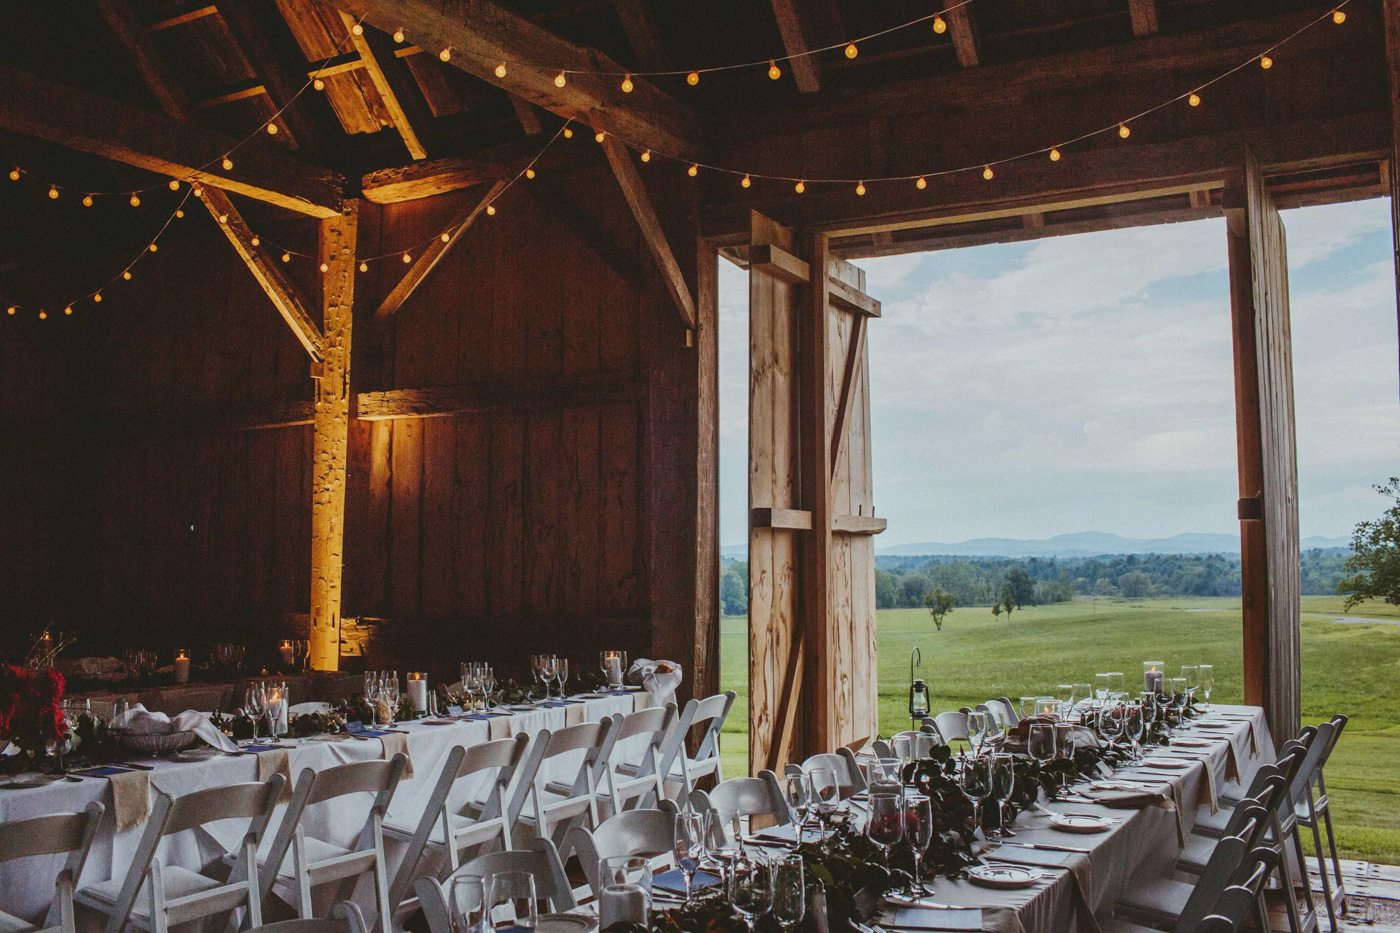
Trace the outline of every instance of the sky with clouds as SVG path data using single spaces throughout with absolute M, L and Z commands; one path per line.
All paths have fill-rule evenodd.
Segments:
M 858 262 L 868 270 L 867 290 L 883 302 L 883 317 L 869 326 L 874 487 L 878 512 L 890 520 L 879 546 L 985 537 L 1037 538 L 1089 529 L 1136 537 L 1237 530 L 1232 366 L 1224 220 L 1208 220 Z M 1370 487 L 1400 470 L 1400 388 L 1397 384 L 1396 306 L 1388 202 L 1376 200 L 1285 212 L 1290 266 L 1302 534 L 1344 537 L 1357 521 L 1378 515 L 1384 502 Z M 721 261 L 720 305 L 721 541 L 728 546 L 745 541 L 747 426 L 747 276 Z

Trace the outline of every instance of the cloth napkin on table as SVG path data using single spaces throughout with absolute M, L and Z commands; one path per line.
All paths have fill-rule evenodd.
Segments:
M 633 683 L 640 684 L 647 691 L 653 707 L 663 706 L 667 703 L 675 702 L 675 691 L 682 681 L 683 669 L 677 662 L 666 660 L 653 660 L 645 658 L 637 658 L 629 668 L 628 677 Z
M 391 760 L 395 754 L 402 753 L 406 759 L 402 777 L 406 779 L 413 777 L 414 771 L 412 759 L 407 740 L 409 736 L 399 733 L 389 733 L 380 737 L 384 752 L 383 756 L 385 760 Z
M 112 789 L 114 815 L 117 831 L 123 831 L 144 823 L 150 814 L 150 781 L 149 772 L 138 770 L 130 770 L 107 776 Z
M 163 713 L 149 711 L 139 703 L 114 720 L 113 726 L 138 734 L 161 734 L 179 731 L 193 731 L 204 741 L 211 746 L 227 752 L 237 751 L 237 745 L 214 726 L 207 715 L 194 710 L 187 710 L 172 718 Z
M 293 782 L 290 767 L 289 751 L 283 749 L 273 749 L 256 753 L 257 767 L 257 780 L 264 783 L 274 774 L 281 774 L 285 779 L 280 800 L 284 802 L 290 800 Z
M 1176 802 L 1173 785 L 1169 784 L 1160 791 L 1134 791 L 1084 792 L 1085 796 L 1106 807 L 1114 809 L 1140 809 L 1146 806 L 1154 806 L 1172 812 L 1175 820 L 1179 845 L 1184 848 L 1186 844 L 1186 833 L 1180 809 Z

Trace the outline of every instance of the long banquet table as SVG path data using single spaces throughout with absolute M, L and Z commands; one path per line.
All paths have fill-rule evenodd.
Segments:
M 460 720 L 436 726 L 413 722 L 396 725 L 405 735 L 414 776 L 403 779 L 392 802 L 389 817 L 415 822 L 450 749 L 457 745 L 470 746 L 522 732 L 532 735 L 544 729 L 556 730 L 579 721 L 595 721 L 615 713 L 628 713 L 647 704 L 648 695 L 639 691 L 583 699 L 577 704 L 512 711 L 510 716 L 487 721 Z M 161 759 L 149 761 L 151 789 L 177 796 L 212 787 L 257 780 L 263 756 L 285 754 L 292 777 L 309 767 L 318 770 L 341 764 L 385 757 L 384 741 L 376 739 L 287 738 L 279 741 L 294 747 L 284 752 L 215 757 L 194 763 Z M 108 779 L 89 778 L 75 782 L 59 781 L 31 789 L 0 789 L 0 824 L 55 813 L 80 811 L 91 801 L 100 801 L 107 809 L 79 885 L 106 880 L 125 871 L 141 838 L 142 824 L 117 832 L 113 814 L 113 793 Z M 62 865 L 61 856 L 50 860 L 30 859 L 0 864 L 0 908 L 38 922 L 53 895 L 53 880 Z M 213 824 L 207 834 L 195 829 L 170 837 L 162 848 L 162 863 L 197 869 L 215 864 L 226 851 L 236 851 L 240 826 Z M 361 803 L 349 798 L 307 810 L 303 824 L 310 836 L 349 846 L 363 829 L 368 797 Z M 541 771 L 546 779 L 573 778 L 579 766 L 580 751 L 546 762 Z M 386 838 L 386 855 L 393 871 L 404 855 L 402 844 Z M 356 897 L 371 918 L 374 900 L 363 882 Z M 94 917 L 80 915 L 83 927 L 99 928 Z M 454 788 L 454 797 L 470 794 L 474 787 Z

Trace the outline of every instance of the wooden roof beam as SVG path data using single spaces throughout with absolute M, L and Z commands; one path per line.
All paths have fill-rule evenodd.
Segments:
M 1159 15 L 1157 0 L 1128 0 L 1129 11 L 1131 19 L 1133 35 L 1140 38 L 1157 34 L 1160 30 Z
M 636 140 L 672 157 L 694 158 L 700 118 L 692 110 L 641 78 L 633 78 L 634 92 L 622 94 L 616 79 L 595 74 L 570 74 L 563 88 L 554 85 L 560 69 L 590 72 L 626 70 L 601 52 L 575 45 L 488 0 L 446 5 L 439 0 L 342 0 L 342 8 L 386 31 L 402 27 L 417 44 L 428 49 L 452 49 L 450 64 L 542 108 L 630 140 Z M 502 77 L 495 74 L 501 63 L 508 63 Z
M 492 184 L 480 199 L 471 201 L 453 220 L 448 229 L 445 240 L 441 237 L 435 238 L 420 254 L 403 277 L 383 300 L 374 315 L 374 320 L 384 320 L 398 311 L 404 303 L 471 226 L 508 184 L 508 180 L 498 180 Z
M 688 285 L 666 238 L 645 187 L 626 146 L 615 137 L 607 136 L 603 142 L 608 161 L 639 226 L 646 244 L 660 272 L 669 294 L 686 328 L 693 333 L 696 327 L 695 304 Z
M 311 109 L 314 105 L 311 95 L 300 94 L 306 79 L 287 66 L 270 41 L 265 23 L 256 13 L 256 4 L 247 0 L 224 0 L 218 12 L 226 27 L 260 79 L 272 106 L 281 113 L 280 120 L 297 146 L 318 154 L 330 151 L 327 136 L 322 125 L 317 122 Z
M 980 62 L 980 50 L 970 2 L 947 10 L 946 17 L 957 60 L 962 67 L 968 68 L 977 66 Z
M 433 196 L 516 175 L 539 154 L 540 146 L 537 140 L 527 139 L 490 148 L 470 156 L 436 159 L 374 171 L 364 175 L 361 182 L 363 197 L 374 203 L 387 204 Z
M 655 21 L 646 5 L 646 0 L 614 0 L 614 7 L 633 52 L 635 61 L 640 70 L 655 72 L 669 70 L 669 62 L 656 27 Z
M 803 93 L 814 93 L 820 90 L 820 81 L 817 63 L 809 53 L 810 46 L 803 30 L 802 21 L 797 9 L 796 0 L 771 0 L 772 8 L 786 54 L 791 57 L 787 63 L 792 73 L 797 88 Z
M 417 161 L 426 158 L 427 152 L 410 121 L 404 105 L 371 47 L 366 34 L 356 35 L 352 28 L 356 23 L 356 18 L 342 11 L 340 16 L 350 37 L 353 47 L 360 57 L 371 83 L 383 101 L 393 126 L 400 136 L 411 157 Z
M 127 0 L 96 0 L 96 5 L 105 22 L 131 57 L 146 85 L 162 109 L 173 118 L 187 123 L 191 114 L 191 102 L 187 93 L 168 69 L 154 48 L 147 28 L 137 20 Z
M 341 178 L 331 171 L 308 165 L 266 143 L 245 145 L 234 154 L 234 169 L 226 173 L 220 166 L 221 157 L 238 146 L 239 139 L 38 77 L 8 65 L 0 65 L 0 127 L 166 176 L 216 186 L 264 202 L 319 218 L 338 216 L 342 201 Z

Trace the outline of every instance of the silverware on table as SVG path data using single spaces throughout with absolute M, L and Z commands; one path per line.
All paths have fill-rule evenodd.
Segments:
M 1044 843 L 1014 842 L 1005 842 L 1001 845 L 1029 849 L 1090 855 L 1091 850 L 1086 848 Z

